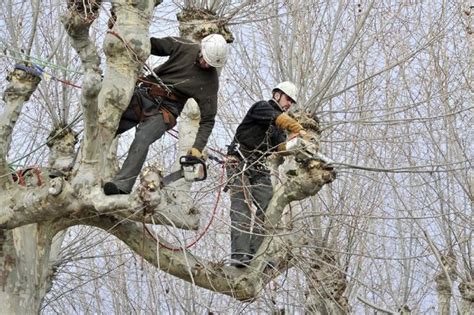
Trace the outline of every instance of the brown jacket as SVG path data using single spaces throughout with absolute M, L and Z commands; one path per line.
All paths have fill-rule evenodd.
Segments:
M 154 69 L 156 74 L 170 89 L 175 94 L 182 100 L 176 108 L 170 108 L 170 110 L 177 118 L 183 109 L 185 100 L 189 98 L 194 98 L 198 104 L 201 114 L 200 124 L 193 147 L 201 151 L 206 145 L 215 123 L 215 118 L 217 111 L 217 94 L 219 86 L 217 70 L 214 68 L 204 69 L 200 67 L 198 58 L 200 50 L 200 45 L 179 37 L 166 37 L 164 38 L 151 38 L 151 54 L 158 56 L 169 56 L 168 60 L 161 65 Z M 148 79 L 153 80 L 149 75 Z

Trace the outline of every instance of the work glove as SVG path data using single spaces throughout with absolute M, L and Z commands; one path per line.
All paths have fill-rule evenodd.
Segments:
M 187 155 L 195 157 L 201 159 L 203 159 L 203 155 L 200 150 L 199 150 L 195 148 L 191 148 L 191 149 L 187 151 Z
M 289 114 L 283 113 L 276 118 L 275 123 L 278 127 L 287 130 L 292 134 L 295 133 L 299 133 L 303 128 L 300 123 L 293 118 L 288 115 Z
M 287 151 L 286 150 L 286 143 L 284 142 L 282 143 L 280 143 L 277 147 L 277 152 Z

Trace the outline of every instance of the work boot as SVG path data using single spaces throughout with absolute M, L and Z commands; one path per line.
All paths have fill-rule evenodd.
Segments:
M 104 190 L 105 195 L 111 195 L 126 194 L 130 194 L 130 191 L 127 191 L 129 192 L 120 189 L 115 183 L 111 182 L 106 182 L 103 187 L 103 192 Z
M 231 259 L 231 263 L 230 265 L 235 267 L 238 268 L 245 268 L 249 266 L 251 261 L 253 257 L 251 255 L 247 254 L 233 254 Z

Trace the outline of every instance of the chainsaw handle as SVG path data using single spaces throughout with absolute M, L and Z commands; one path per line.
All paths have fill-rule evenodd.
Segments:
M 185 167 L 193 167 L 194 171 L 197 164 L 201 165 L 201 169 L 203 173 L 202 176 L 198 177 L 195 178 L 194 181 L 202 181 L 206 179 L 207 177 L 207 168 L 204 160 L 194 156 L 190 155 L 186 155 L 180 157 L 179 161 L 182 169 L 184 170 Z
M 180 157 L 179 161 L 181 165 L 190 165 L 201 164 L 205 165 L 205 161 L 197 157 L 190 155 L 185 155 Z

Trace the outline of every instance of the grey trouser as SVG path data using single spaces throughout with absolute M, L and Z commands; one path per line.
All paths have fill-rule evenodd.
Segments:
M 117 132 L 117 134 L 122 133 L 137 125 L 135 136 L 129 150 L 128 155 L 121 168 L 114 178 L 113 181 L 120 190 L 127 192 L 131 191 L 137 177 L 140 172 L 145 161 L 148 151 L 150 145 L 161 137 L 168 128 L 168 124 L 165 123 L 161 111 L 154 115 L 146 117 L 143 121 L 139 121 L 133 109 L 130 106 L 122 115 Z
M 238 163 L 230 163 L 226 166 L 228 183 L 227 186 L 230 190 L 231 210 L 230 214 L 231 220 L 231 249 L 232 259 L 246 254 L 252 256 L 256 253 L 263 240 L 264 228 L 263 230 L 264 215 L 273 193 L 269 170 L 263 167 L 258 169 L 251 168 L 243 172 L 244 162 Z M 251 226 L 252 214 L 249 204 L 256 210 L 254 226 Z

